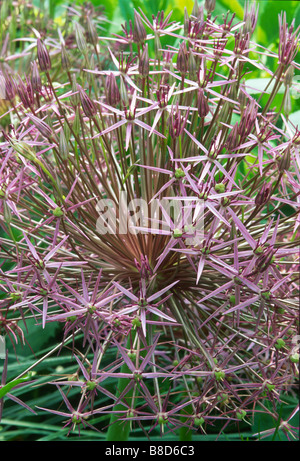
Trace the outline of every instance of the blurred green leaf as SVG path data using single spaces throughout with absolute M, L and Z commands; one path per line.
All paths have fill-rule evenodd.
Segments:
M 13 380 L 8 383 L 2 387 L 1 386 L 0 393 L 0 399 L 4 397 L 11 389 L 19 384 L 23 383 L 29 380 L 31 378 L 27 375 L 25 377 Z

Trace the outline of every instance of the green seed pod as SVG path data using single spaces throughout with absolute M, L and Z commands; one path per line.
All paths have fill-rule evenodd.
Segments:
M 90 380 L 86 382 L 86 386 L 88 390 L 92 391 L 93 390 L 97 387 L 97 383 L 94 381 L 90 381 Z
M 242 409 L 241 409 L 237 411 L 236 414 L 237 419 L 242 420 L 244 419 L 246 415 L 246 411 Z
M 13 302 L 17 302 L 22 298 L 22 294 L 19 292 L 11 292 L 9 297 Z
M 182 237 L 183 234 L 181 230 L 179 229 L 174 229 L 173 232 L 173 236 L 174 238 L 178 238 Z
M 142 324 L 141 323 L 140 319 L 137 317 L 136 317 L 131 321 L 133 322 L 131 322 L 134 328 L 141 327 Z
M 95 305 L 89 304 L 88 311 L 89 314 L 93 314 L 97 309 L 97 307 Z
M 258 247 L 253 250 L 253 253 L 257 255 L 263 253 L 263 251 L 264 251 L 262 246 L 260 244 Z
M 52 212 L 55 217 L 59 217 L 63 216 L 64 212 L 62 211 L 61 207 L 56 207 Z
M 134 360 L 136 357 L 136 352 L 134 351 L 129 351 L 128 353 L 128 357 L 132 360 Z
M 234 306 L 236 304 L 236 300 L 235 295 L 230 295 L 229 300 L 230 304 Z
M 228 206 L 230 202 L 230 198 L 228 197 L 222 197 L 221 201 L 221 205 L 224 207 Z
M 275 385 L 270 383 L 266 383 L 266 385 L 267 389 L 271 392 L 275 389 Z
M 175 177 L 176 179 L 180 179 L 184 177 L 185 177 L 185 173 L 184 172 L 181 168 L 177 168 L 175 171 Z
M 267 291 L 266 292 L 262 292 L 261 295 L 264 299 L 269 300 L 270 300 L 271 296 L 271 292 Z
M 167 413 L 161 413 L 163 414 L 159 414 L 158 417 L 158 423 L 161 425 L 165 425 L 168 421 L 168 417 Z
M 215 377 L 216 381 L 223 381 L 225 377 L 225 375 L 224 371 L 220 370 L 218 370 L 214 372 Z
M 226 188 L 225 189 L 225 185 L 223 183 L 219 183 L 215 185 L 215 188 L 216 192 L 220 193 L 224 193 Z
M 71 322 L 75 322 L 77 319 L 77 317 L 75 316 L 70 316 L 70 318 L 69 316 L 67 320 Z
M 76 75 L 74 74 L 72 74 L 72 94 L 70 98 L 73 105 L 76 106 L 80 104 L 80 98 L 77 84 Z
M 299 353 L 295 353 L 293 354 L 289 357 L 291 362 L 294 363 L 299 363 Z
M 198 427 L 203 425 L 205 421 L 203 417 L 198 417 L 200 416 L 194 418 L 194 424 L 197 428 Z
M 276 344 L 275 343 L 275 348 L 279 350 L 281 349 L 285 346 L 285 342 L 282 338 L 278 338 Z
M 229 395 L 227 393 L 223 393 L 220 395 L 218 395 L 218 400 L 219 400 L 221 404 L 225 405 L 229 403 Z

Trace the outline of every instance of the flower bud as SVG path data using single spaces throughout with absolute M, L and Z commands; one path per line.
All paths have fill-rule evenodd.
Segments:
M 19 75 L 19 82 L 17 88 L 18 95 L 21 100 L 24 107 L 25 108 L 31 108 L 34 103 L 34 98 L 32 86 L 31 81 L 29 81 L 26 76 L 26 86 Z
M 188 52 L 185 41 L 184 42 L 180 44 L 180 47 L 177 56 L 177 69 L 180 73 L 181 75 L 185 75 L 188 71 Z
M 162 56 L 162 47 L 160 39 L 158 34 L 156 33 L 154 33 L 154 43 L 155 57 L 160 60 Z
M 37 158 L 35 153 L 28 144 L 22 141 L 12 140 L 10 140 L 10 143 L 14 150 L 19 154 L 28 160 L 33 161 L 37 160 L 35 159 Z
M 283 107 L 283 113 L 285 114 L 286 118 L 290 113 L 292 109 L 291 100 L 290 92 L 288 91 L 287 90 L 284 96 Z
M 144 49 L 141 57 L 139 61 L 139 65 L 138 68 L 140 75 L 144 78 L 146 78 L 149 74 L 149 60 L 148 45 L 147 43 L 144 47 Z
M 134 24 L 133 37 L 133 41 L 138 44 L 143 43 L 146 39 L 147 36 L 146 31 L 140 16 L 135 10 L 134 13 Z
M 225 375 L 224 371 L 220 370 L 215 370 L 214 374 L 215 376 L 216 381 L 223 381 L 225 377 Z
M 142 324 L 139 318 L 137 317 L 136 317 L 131 321 L 133 322 L 131 322 L 134 328 L 137 328 L 142 326 Z
M 61 156 L 63 160 L 66 160 L 68 158 L 69 152 L 69 148 L 67 140 L 65 134 L 63 130 L 60 131 L 59 146 L 59 151 Z
M 77 107 L 75 116 L 72 127 L 73 131 L 76 134 L 74 135 L 78 135 L 80 130 L 80 121 L 79 108 Z
M 288 146 L 283 152 L 281 156 L 279 157 L 278 162 L 278 168 L 280 172 L 288 171 L 290 167 L 291 159 L 290 146 Z
M 286 87 L 290 87 L 292 85 L 294 74 L 294 68 L 291 64 L 283 76 L 284 84 Z
M 197 76 L 197 66 L 195 57 L 193 53 L 191 52 L 190 51 L 188 58 L 188 67 L 189 77 L 192 79 L 196 80 Z
M 176 240 L 176 238 L 181 238 L 183 234 L 181 230 L 179 229 L 174 229 L 173 232 L 173 236 Z
M 181 116 L 181 114 L 177 104 L 175 108 L 172 107 L 172 109 L 168 120 L 169 128 L 169 133 L 172 139 L 173 139 L 180 136 L 183 132 L 186 125 L 189 113 L 188 109 L 185 116 Z
M 214 11 L 216 3 L 216 0 L 205 0 L 204 7 L 208 14 L 212 13 Z
M 61 64 L 63 69 L 65 70 L 69 70 L 70 68 L 70 61 L 68 53 L 64 45 L 62 43 L 61 48 Z
M 128 91 L 126 85 L 126 84 L 123 78 L 121 76 L 120 81 L 120 94 L 121 100 L 124 106 L 129 106 L 129 102 Z
M 11 210 L 8 206 L 5 200 L 3 203 L 3 211 L 4 221 L 6 224 L 10 224 L 12 220 L 12 217 Z
M 31 63 L 32 70 L 31 77 L 31 83 L 33 91 L 39 94 L 42 88 L 41 79 L 40 75 L 36 61 L 35 61 Z
M 236 122 L 229 134 L 226 141 L 226 149 L 230 151 L 237 147 L 239 142 L 239 136 L 238 131 L 239 129 L 238 122 Z
M 16 92 L 16 83 L 14 77 L 10 75 L 4 75 L 1 80 L 0 84 L 2 85 L 3 83 L 4 87 L 4 88 L 0 87 L 0 91 L 4 92 L 3 96 L 0 92 L 0 97 L 9 101 L 11 101 L 14 99 Z M 4 82 L 4 83 L 1 82 L 5 81 Z M 1 90 L 5 89 L 4 90 L 4 91 Z
M 62 211 L 61 207 L 56 207 L 52 212 L 54 216 L 59 218 L 59 217 L 63 216 L 64 212 Z
M 177 168 L 175 171 L 175 174 L 174 175 L 176 179 L 180 179 L 184 177 L 185 177 L 185 173 L 184 172 L 181 168 Z
M 197 0 L 195 0 L 194 3 L 193 8 L 191 14 L 193 16 L 197 18 L 198 18 L 199 12 L 199 6 Z
M 197 105 L 199 117 L 202 118 L 206 117 L 209 112 L 209 109 L 207 97 L 205 96 L 204 91 L 202 88 L 199 88 L 198 92 Z
M 43 136 L 49 140 L 51 140 L 52 141 L 55 136 L 55 134 L 48 124 L 43 121 L 37 117 L 34 116 L 30 114 L 28 114 L 28 116 L 29 118 L 40 133 Z
M 84 35 L 84 31 L 82 27 L 78 22 L 74 22 L 75 33 L 75 37 L 76 43 L 80 52 L 84 55 L 87 53 L 87 43 Z
M 84 112 L 86 116 L 86 117 L 91 118 L 97 113 L 97 109 L 94 102 L 93 102 L 80 85 L 78 85 L 80 101 Z
M 188 35 L 189 27 L 189 16 L 187 10 L 187 9 L 188 8 L 184 7 L 184 35 L 186 36 Z
M 117 105 L 120 101 L 120 94 L 116 79 L 113 73 L 111 73 L 107 76 L 106 80 L 107 96 L 107 103 L 113 107 L 116 107 Z
M 51 63 L 50 56 L 46 47 L 42 41 L 38 38 L 37 41 L 37 55 L 41 71 L 46 72 L 51 69 Z
M 266 253 L 261 254 L 256 261 L 256 269 L 260 272 L 264 272 L 269 266 L 273 261 L 273 258 L 275 254 L 276 249 L 275 251 L 272 247 L 270 247 L 264 252 Z M 264 296 L 265 298 L 267 297 L 265 296 Z
M 87 35 L 89 43 L 90 43 L 94 46 L 97 46 L 98 42 L 98 36 L 96 28 L 94 23 L 88 15 L 87 20 Z
M 77 83 L 76 79 L 76 75 L 74 73 L 72 76 L 72 91 L 71 100 L 73 105 L 75 106 L 79 105 L 80 101 L 80 97 L 79 95 Z
M 65 137 L 67 142 L 69 142 L 70 138 L 70 129 L 68 124 L 67 123 L 64 125 L 64 129 L 63 129 Z
M 258 13 L 258 6 L 256 9 L 255 1 L 251 6 L 251 11 L 250 8 L 250 3 L 248 0 L 245 4 L 244 11 L 244 19 L 245 25 L 244 23 L 243 30 L 244 34 L 248 33 L 252 35 L 255 29 L 257 23 Z
M 264 183 L 260 190 L 259 191 L 255 199 L 255 202 L 256 206 L 261 206 L 265 204 L 269 199 L 269 197 L 271 189 L 271 185 L 268 183 Z

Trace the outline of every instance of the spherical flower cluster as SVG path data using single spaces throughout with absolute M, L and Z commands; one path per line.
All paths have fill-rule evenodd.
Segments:
M 100 429 L 88 421 L 100 415 L 108 428 L 108 440 L 125 440 L 137 426 L 148 435 L 167 432 L 204 433 L 209 426 L 221 421 L 220 431 L 250 421 L 255 412 L 266 412 L 278 424 L 285 393 L 294 393 L 298 372 L 299 351 L 295 349 L 298 321 L 298 256 L 300 174 L 300 130 L 290 122 L 283 103 L 292 83 L 287 74 L 300 68 L 296 61 L 300 30 L 287 23 L 284 13 L 279 18 L 279 51 L 264 50 L 252 40 L 259 10 L 246 4 L 244 21 L 237 21 L 234 16 L 214 17 L 215 1 L 205 1 L 204 8 L 195 4 L 192 14 L 185 13 L 184 24 L 171 21 L 172 16 L 160 12 L 150 20 L 143 11 L 134 11 L 134 21 L 124 25 L 122 35 L 98 37 L 98 15 L 90 4 L 68 9 L 64 27 L 42 36 L 32 27 L 18 54 L 10 37 L 5 46 L 6 58 L 0 69 L 9 111 L 1 115 L 0 174 L 0 333 L 14 344 L 24 341 L 23 325 L 35 318 L 35 335 L 42 335 L 48 324 L 57 324 L 61 334 L 51 353 L 68 350 L 77 371 L 73 376 L 48 377 L 67 408 L 52 408 L 50 404 L 34 410 L 62 416 L 69 429 Z M 249 68 L 267 73 L 269 91 L 253 95 Z M 280 427 L 290 436 L 294 428 L 285 420 Z M 266 63 L 274 59 L 278 64 L 276 72 L 269 70 Z M 1 410 L 6 398 L 4 391 L 0 394 Z M 72 388 L 72 400 L 66 397 Z

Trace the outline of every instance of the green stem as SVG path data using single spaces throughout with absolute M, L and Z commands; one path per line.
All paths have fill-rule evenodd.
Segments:
M 182 441 L 192 441 L 192 436 L 193 432 L 190 428 L 185 426 L 181 426 L 179 430 L 179 440 Z M 192 415 L 194 413 L 192 405 L 188 405 L 182 412 L 185 416 L 188 413 Z M 184 423 L 189 419 L 186 417 L 181 417 L 181 421 Z
M 119 420 L 118 412 L 124 412 L 124 404 L 119 403 L 114 406 L 113 411 L 117 412 L 112 414 L 110 420 L 110 425 L 108 429 L 107 434 L 106 441 L 127 441 L 130 433 L 131 428 L 129 423 Z M 130 382 L 130 378 L 119 378 L 117 387 L 118 391 L 118 396 L 121 395 Z M 131 406 L 134 406 L 134 399 L 132 398 L 134 393 L 134 387 L 132 387 L 126 395 L 126 402 L 132 402 Z M 125 362 L 121 368 L 121 373 L 131 373 L 128 367 Z M 130 349 L 131 345 L 130 338 L 130 334 L 127 341 L 127 349 Z

